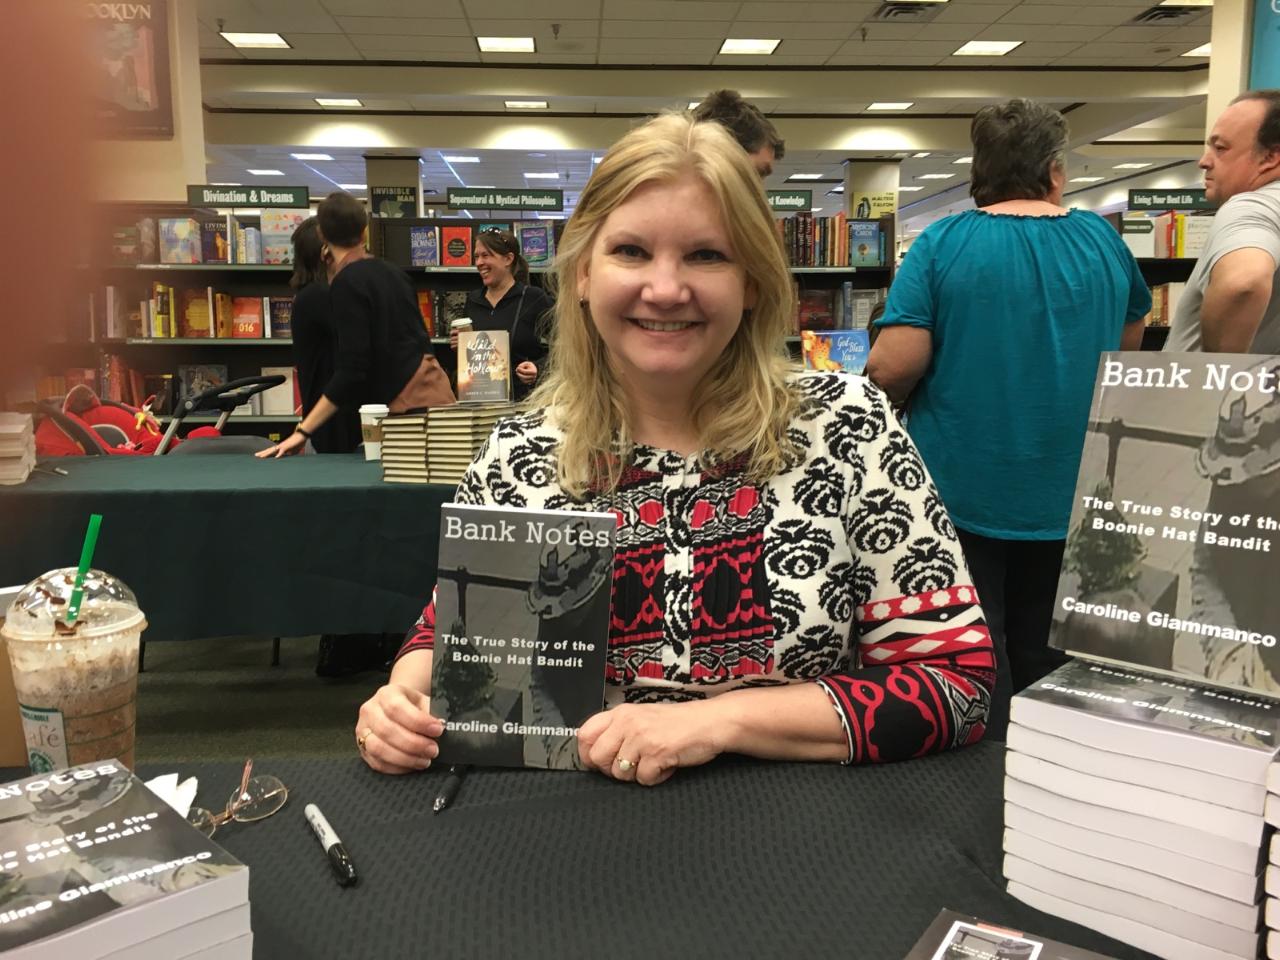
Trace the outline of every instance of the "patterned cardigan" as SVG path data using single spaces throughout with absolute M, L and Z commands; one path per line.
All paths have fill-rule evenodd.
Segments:
M 694 458 L 638 444 L 617 490 L 595 492 L 576 502 L 557 484 L 555 458 L 561 432 L 542 410 L 500 422 L 457 490 L 457 502 L 542 509 L 589 509 L 615 512 L 619 524 L 606 669 L 606 703 L 694 700 L 745 687 L 816 681 L 828 695 L 847 733 L 849 762 L 901 760 L 975 742 L 983 736 L 995 675 L 993 645 L 949 518 L 915 448 L 879 390 L 863 378 L 842 374 L 803 374 L 791 381 L 802 401 L 788 432 L 801 456 L 761 486 L 746 480 L 743 459 L 704 472 Z M 429 603 L 399 653 L 433 646 L 435 604 Z

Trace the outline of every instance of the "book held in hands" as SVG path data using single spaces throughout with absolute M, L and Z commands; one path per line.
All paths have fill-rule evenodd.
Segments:
M 440 762 L 559 769 L 580 769 L 576 736 L 580 725 L 603 708 L 605 655 L 608 639 L 616 518 L 612 513 L 531 510 L 450 504 L 442 507 L 438 581 L 435 596 L 436 625 L 430 709 L 447 723 L 440 741 Z
M 464 330 L 458 333 L 457 360 L 457 398 L 460 403 L 505 403 L 511 398 L 511 356 L 508 330 Z

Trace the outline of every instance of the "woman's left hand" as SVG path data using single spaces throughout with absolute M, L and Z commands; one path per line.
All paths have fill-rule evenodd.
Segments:
M 538 368 L 532 361 L 523 361 L 517 365 L 514 372 L 517 378 L 523 383 L 527 385 L 533 384 L 538 375 Z
M 704 764 L 724 751 L 725 725 L 715 701 L 696 701 L 684 703 L 647 704 L 623 704 L 592 716 L 581 726 L 578 736 L 580 758 L 585 766 L 620 780 L 651 786 L 664 782 L 679 768 Z
M 276 458 L 304 452 L 307 437 L 300 433 L 295 432 L 279 443 L 255 453 L 257 458 Z

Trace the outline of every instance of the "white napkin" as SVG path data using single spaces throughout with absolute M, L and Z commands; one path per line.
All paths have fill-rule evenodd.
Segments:
M 154 794 L 165 802 L 181 816 L 186 818 L 196 795 L 198 787 L 198 779 L 192 776 L 179 783 L 177 772 L 158 776 L 144 783 Z

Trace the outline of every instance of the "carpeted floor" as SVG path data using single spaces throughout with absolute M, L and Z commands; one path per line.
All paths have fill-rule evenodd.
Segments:
M 359 705 L 386 679 L 387 671 L 368 671 L 343 679 L 325 679 L 315 676 L 318 636 L 283 639 L 280 666 L 272 668 L 270 638 L 227 638 L 182 642 L 154 642 L 146 645 L 145 671 L 140 675 L 137 710 L 137 760 L 145 764 L 202 760 L 238 760 L 253 756 L 337 757 L 354 755 L 354 728 Z

